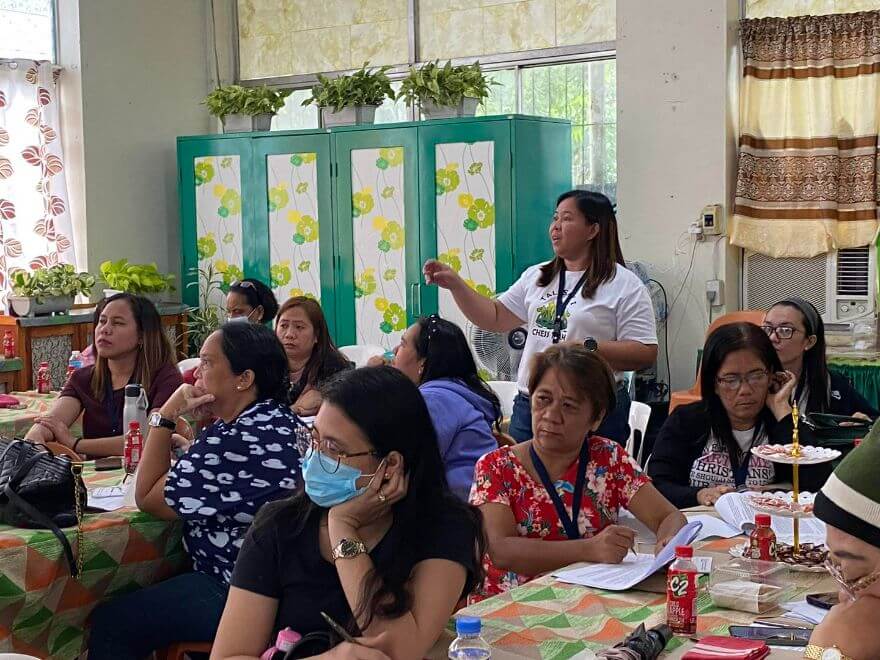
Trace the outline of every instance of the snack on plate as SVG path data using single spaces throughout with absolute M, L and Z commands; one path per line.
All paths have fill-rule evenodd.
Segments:
M 781 512 L 789 512 L 812 513 L 813 509 L 813 501 L 802 501 L 796 504 L 792 501 L 791 496 L 781 496 L 770 494 L 755 494 L 748 497 L 751 505 L 756 508 L 760 508 L 766 510 Z M 801 500 L 805 499 L 802 493 Z
M 821 447 L 800 445 L 798 455 L 794 456 L 794 444 L 783 445 L 775 444 L 769 444 L 751 448 L 751 453 L 772 462 L 791 463 L 798 462 L 802 464 L 821 463 L 838 458 L 842 454 L 837 450 Z
M 811 568 L 824 566 L 829 554 L 828 549 L 822 544 L 800 543 L 800 552 L 795 555 L 793 545 L 781 543 L 777 543 L 777 561 L 785 564 Z M 743 551 L 744 558 L 748 550 L 748 545 L 746 545 Z

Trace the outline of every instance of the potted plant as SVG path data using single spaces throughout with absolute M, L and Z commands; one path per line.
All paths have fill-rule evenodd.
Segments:
M 219 117 L 223 123 L 224 132 L 270 131 L 272 117 L 284 106 L 285 100 L 292 90 L 274 90 L 266 86 L 256 87 L 245 87 L 238 85 L 229 85 L 219 87 L 206 96 L 202 102 L 212 115 Z
M 224 308 L 212 301 L 225 298 L 222 287 L 223 283 L 222 275 L 216 273 L 211 263 L 205 268 L 192 268 L 189 272 L 197 276 L 196 280 L 189 283 L 186 287 L 197 287 L 199 294 L 199 306 L 191 306 L 188 310 L 187 332 L 189 345 L 188 354 L 192 357 L 197 357 L 202 345 L 209 335 L 222 325 L 226 317 Z
M 100 266 L 101 277 L 108 287 L 104 289 L 104 296 L 108 297 L 117 293 L 125 292 L 137 295 L 144 295 L 152 299 L 156 302 L 163 293 L 174 290 L 173 282 L 174 276 L 170 274 L 162 274 L 157 268 L 156 263 L 146 264 L 130 264 L 126 258 L 116 261 L 105 261 Z
M 313 103 L 320 107 L 322 118 L 322 124 L 326 127 L 355 124 L 373 124 L 376 109 L 387 98 L 394 99 L 395 95 L 386 72 L 392 67 L 386 66 L 373 70 L 368 69 L 369 62 L 365 62 L 362 68 L 353 74 L 331 78 L 318 74 L 318 84 L 311 88 L 312 96 L 304 101 L 301 105 L 306 106 Z
M 470 65 L 453 66 L 450 60 L 443 67 L 437 61 L 427 63 L 419 68 L 410 68 L 408 76 L 403 79 L 398 96 L 410 103 L 417 100 L 426 119 L 474 116 L 478 106 L 489 94 L 489 87 L 498 83 L 484 77 L 478 61 Z
M 97 278 L 86 272 L 77 272 L 73 265 L 64 264 L 28 272 L 20 269 L 12 274 L 13 294 L 9 298 L 11 310 L 16 316 L 31 316 L 68 311 L 72 307 L 75 297 L 80 294 L 89 296 Z

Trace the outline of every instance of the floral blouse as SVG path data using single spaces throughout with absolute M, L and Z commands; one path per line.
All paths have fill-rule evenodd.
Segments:
M 482 457 L 476 464 L 474 483 L 469 500 L 476 506 L 491 503 L 503 504 L 512 510 L 520 536 L 551 541 L 568 540 L 564 527 L 548 494 L 541 483 L 532 478 L 510 447 L 502 447 Z M 623 448 L 609 440 L 594 436 L 589 439 L 589 456 L 584 493 L 577 522 L 582 538 L 591 538 L 616 521 L 619 508 L 627 507 L 630 500 L 640 488 L 650 480 Z M 494 567 L 488 554 L 484 557 L 485 581 L 471 601 L 475 601 L 504 592 L 536 577 L 502 570 Z M 570 516 L 578 463 L 576 459 L 555 486 Z

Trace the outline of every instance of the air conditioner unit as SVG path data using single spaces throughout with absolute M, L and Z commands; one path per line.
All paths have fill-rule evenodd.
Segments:
M 767 309 L 778 301 L 791 296 L 799 296 L 813 303 L 826 323 L 846 322 L 874 313 L 877 288 L 877 245 L 855 248 L 848 248 L 809 258 L 775 258 L 745 250 L 743 261 L 743 303 L 745 309 Z

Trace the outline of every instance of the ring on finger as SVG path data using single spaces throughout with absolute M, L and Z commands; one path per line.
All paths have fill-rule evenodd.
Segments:
M 380 491 L 378 493 L 378 498 L 381 503 L 383 503 L 387 500 L 387 496 Z

